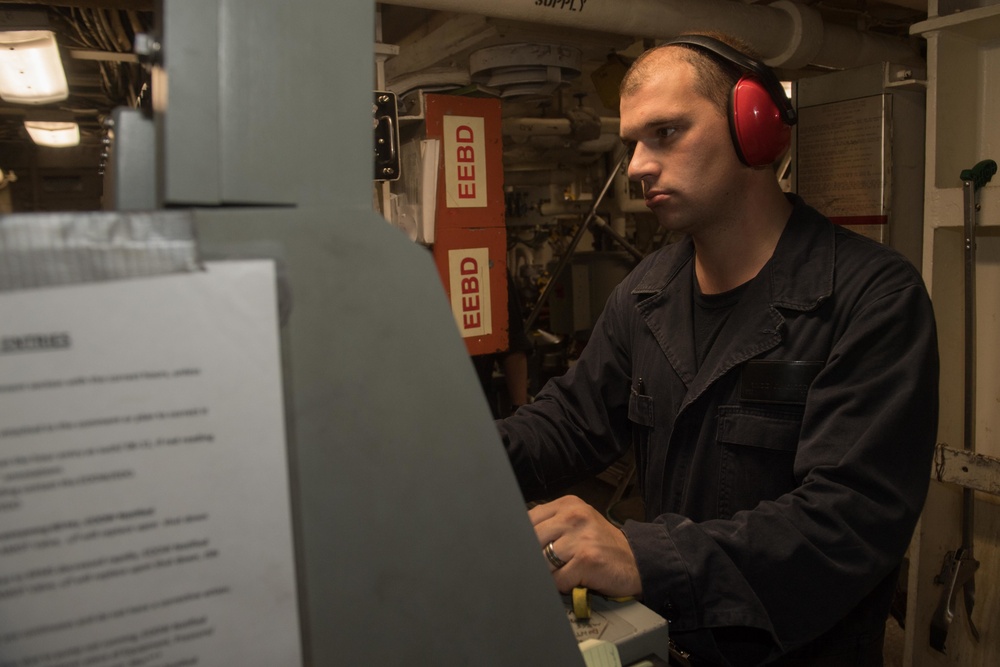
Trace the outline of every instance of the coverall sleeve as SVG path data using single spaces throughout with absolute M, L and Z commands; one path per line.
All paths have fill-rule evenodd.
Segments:
M 550 497 L 586 477 L 600 472 L 623 455 L 631 445 L 631 434 L 627 415 L 631 377 L 629 358 L 621 338 L 623 309 L 617 305 L 626 286 L 620 283 L 612 293 L 578 361 L 562 376 L 550 380 L 536 396 L 534 402 L 519 409 L 513 416 L 497 422 L 498 428 L 523 494 L 530 500 Z
M 732 664 L 761 662 L 811 642 L 846 616 L 897 567 L 907 547 L 926 496 L 937 428 L 938 366 L 936 332 L 930 301 L 922 285 L 913 282 L 859 301 L 809 390 L 794 464 L 795 490 L 729 518 L 696 523 L 677 514 L 665 514 L 648 523 L 628 522 L 625 529 L 641 573 L 645 603 L 670 619 L 674 636 L 685 635 L 686 646 L 701 656 Z

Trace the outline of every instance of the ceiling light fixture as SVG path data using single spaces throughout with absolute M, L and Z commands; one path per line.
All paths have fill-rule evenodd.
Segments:
M 25 120 L 24 125 L 30 137 L 37 145 L 51 147 L 66 147 L 75 146 L 80 143 L 80 134 L 79 125 L 75 122 L 53 121 L 39 121 Z
M 26 10 L 0 12 L 0 98 L 7 102 L 38 105 L 61 101 L 67 98 L 69 93 L 67 81 L 55 35 L 49 27 L 48 18 L 43 12 Z

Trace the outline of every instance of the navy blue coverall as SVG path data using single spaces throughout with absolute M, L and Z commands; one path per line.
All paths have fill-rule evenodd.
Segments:
M 749 284 L 701 366 L 696 368 L 692 326 L 693 245 L 689 238 L 647 256 L 613 292 L 579 360 L 564 376 L 551 380 L 530 405 L 497 424 L 523 492 L 531 499 L 551 497 L 584 476 L 601 471 L 634 445 L 647 521 L 629 521 L 623 526 L 640 571 L 644 603 L 669 619 L 672 639 L 708 663 L 763 663 L 791 653 L 807 664 L 863 664 L 864 647 L 877 642 L 878 652 L 901 561 L 926 497 L 937 429 L 938 367 L 936 332 L 931 303 L 920 275 L 904 257 L 876 242 L 833 224 L 792 194 L 794 209 L 771 259 Z

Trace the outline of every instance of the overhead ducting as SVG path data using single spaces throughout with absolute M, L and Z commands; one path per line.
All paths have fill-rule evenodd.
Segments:
M 536 96 L 548 96 L 561 86 L 580 75 L 582 64 L 582 55 L 579 49 L 559 45 L 518 43 L 487 47 L 471 53 L 469 57 L 469 69 L 472 80 L 499 91 L 501 98 Z
M 820 14 L 813 8 L 787 0 L 779 0 L 768 5 L 752 4 L 731 0 L 540 0 L 533 2 L 498 2 L 494 0 L 388 0 L 388 4 L 463 14 L 469 14 L 577 29 L 598 31 L 651 39 L 666 39 L 684 32 L 710 29 L 730 34 L 747 42 L 761 53 L 766 63 L 774 68 L 795 69 L 809 65 L 831 69 L 849 69 L 879 62 L 918 64 L 924 61 L 909 42 L 888 36 L 824 22 Z

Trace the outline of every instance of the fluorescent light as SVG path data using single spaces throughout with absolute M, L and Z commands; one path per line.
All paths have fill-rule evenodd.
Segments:
M 45 104 L 63 100 L 68 97 L 68 86 L 54 33 L 48 30 L 16 30 L 12 31 L 0 31 L 0 98 L 8 102 L 32 104 Z
M 80 133 L 78 124 L 73 122 L 32 121 L 27 120 L 23 123 L 33 141 L 38 145 L 52 147 L 66 147 L 79 145 L 80 139 Z

